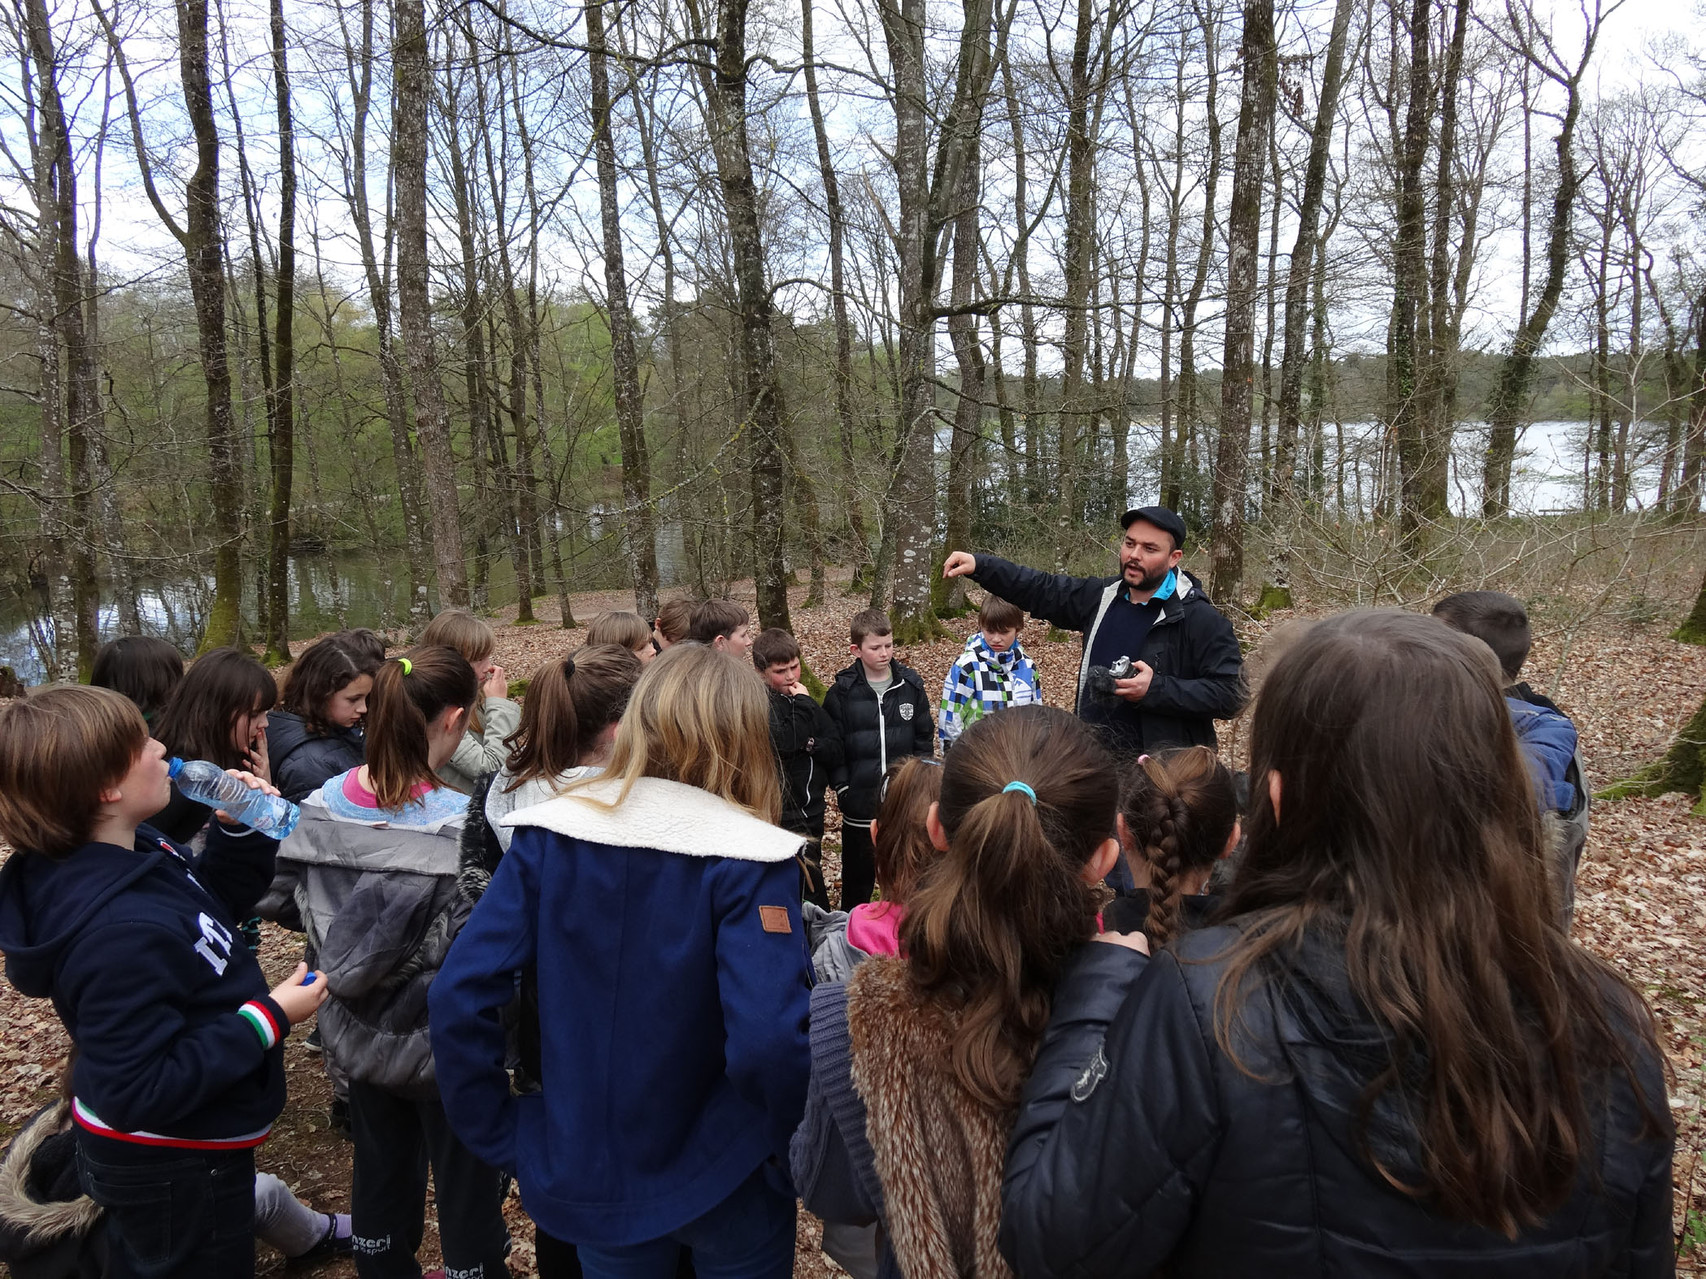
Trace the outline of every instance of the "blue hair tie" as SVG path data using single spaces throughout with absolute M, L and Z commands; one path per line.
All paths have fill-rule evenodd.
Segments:
M 1037 804 L 1037 797 L 1031 786 L 1021 781 L 1014 780 L 1003 787 L 1002 793 L 1013 791 L 1021 792 L 1028 797 L 1033 807 Z

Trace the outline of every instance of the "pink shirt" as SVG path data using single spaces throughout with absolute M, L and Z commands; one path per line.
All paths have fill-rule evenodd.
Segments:
M 850 912 L 847 929 L 848 942 L 866 954 L 895 956 L 900 953 L 898 929 L 905 916 L 904 906 L 889 902 L 861 903 Z

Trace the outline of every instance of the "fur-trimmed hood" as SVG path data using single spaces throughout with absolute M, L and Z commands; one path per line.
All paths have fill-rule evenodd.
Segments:
M 666 779 L 645 777 L 636 780 L 626 798 L 616 805 L 622 779 L 607 776 L 576 791 L 504 816 L 498 825 L 511 828 L 537 827 L 575 839 L 616 848 L 642 848 L 698 857 L 722 857 L 773 864 L 793 858 L 804 844 L 803 837 L 763 821 L 733 803 L 699 788 Z
M 0 1159 L 0 1261 L 13 1264 L 61 1242 L 89 1235 L 100 1220 L 101 1208 L 85 1194 L 65 1200 L 39 1197 L 52 1188 L 39 1185 L 44 1175 L 53 1176 L 49 1169 L 37 1170 L 32 1178 L 32 1166 L 50 1139 L 65 1138 L 64 1156 L 72 1158 L 70 1105 L 61 1099 L 36 1113 L 18 1133 Z M 66 1162 L 63 1157 L 54 1161 L 61 1166 Z
M 950 1051 L 959 1011 L 917 998 L 910 985 L 905 960 L 875 956 L 860 965 L 848 983 L 847 1017 L 852 1049 L 852 1079 L 869 1113 L 867 1130 L 882 1191 L 890 1245 L 905 1279 L 1012 1279 L 1012 1271 L 998 1249 L 1003 1166 L 1015 1109 L 992 1110 L 974 1099 L 953 1075 Z

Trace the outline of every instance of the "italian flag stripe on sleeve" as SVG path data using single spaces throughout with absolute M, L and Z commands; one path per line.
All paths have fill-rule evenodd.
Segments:
M 264 1049 L 269 1049 L 277 1043 L 281 1037 L 279 1028 L 272 1013 L 260 1001 L 248 1001 L 238 1009 L 238 1014 L 246 1018 L 260 1039 Z

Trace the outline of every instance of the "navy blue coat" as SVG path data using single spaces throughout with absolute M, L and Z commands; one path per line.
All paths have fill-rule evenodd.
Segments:
M 785 1181 L 787 1143 L 803 1111 L 809 1065 L 806 1032 L 811 965 L 799 912 L 798 836 L 769 825 L 703 790 L 647 777 L 614 810 L 568 795 L 510 814 L 515 837 L 434 980 L 429 997 L 432 1044 L 440 1094 L 453 1129 L 483 1162 L 515 1172 L 527 1211 L 550 1235 L 584 1244 L 619 1246 L 657 1239 L 714 1209 L 767 1160 Z M 542 1092 L 513 1097 L 504 1068 L 506 1036 L 499 1012 L 515 994 L 515 973 L 537 965 Z M 620 783 L 608 779 L 589 788 L 608 801 Z
M 134 849 L 90 842 L 60 860 L 16 852 L 0 870 L 0 945 L 8 978 L 25 996 L 49 997 L 78 1050 L 73 1079 L 80 1123 L 98 1130 L 159 1135 L 181 1144 L 200 1142 L 258 1143 L 283 1107 L 286 1092 L 281 1042 L 290 1027 L 257 963 L 235 931 L 272 879 L 277 842 L 255 833 L 234 834 L 216 822 L 211 825 L 206 851 L 197 859 L 147 825 L 138 827 Z

